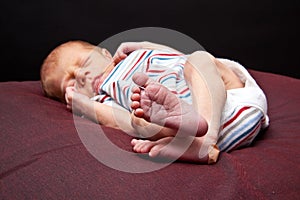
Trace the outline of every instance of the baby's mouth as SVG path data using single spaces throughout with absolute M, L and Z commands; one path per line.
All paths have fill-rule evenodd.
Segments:
M 102 78 L 102 74 L 101 74 L 97 76 L 96 76 L 92 84 L 93 86 L 94 91 L 97 95 L 99 92 L 99 90 L 102 83 L 101 78 Z

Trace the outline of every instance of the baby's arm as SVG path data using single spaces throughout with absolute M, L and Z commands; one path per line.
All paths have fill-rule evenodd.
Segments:
M 141 48 L 156 50 L 169 50 L 173 52 L 182 53 L 170 47 L 165 45 L 155 43 L 144 41 L 146 42 L 141 42 L 141 46 L 142 46 Z
M 100 102 L 90 100 L 88 97 L 75 91 L 73 87 L 66 87 L 66 95 L 67 108 L 77 115 L 82 115 L 91 120 L 95 122 L 103 125 L 109 127 L 119 129 L 133 136 L 151 139 L 158 139 L 163 137 L 167 135 L 174 134 L 173 130 L 150 123 L 141 118 L 137 118 L 132 114 L 122 107 L 116 104 L 112 106 L 100 103 Z
M 71 110 L 74 113 L 78 115 L 82 115 L 91 120 L 97 123 L 110 127 L 122 130 L 130 134 L 135 134 L 135 131 L 131 124 L 130 113 L 126 110 L 120 106 L 116 105 L 112 106 L 100 103 L 100 102 L 90 100 L 88 96 L 81 94 L 75 91 L 74 87 L 67 87 L 65 97 L 67 104 L 67 108 Z
M 160 50 L 169 50 L 173 52 L 180 53 L 179 51 L 172 48 L 168 46 L 160 44 L 150 42 L 146 41 L 142 41 L 144 42 L 125 42 L 120 45 L 117 50 L 113 57 L 113 58 L 116 64 L 127 57 L 127 54 L 131 53 L 131 52 L 139 49 L 143 49 Z

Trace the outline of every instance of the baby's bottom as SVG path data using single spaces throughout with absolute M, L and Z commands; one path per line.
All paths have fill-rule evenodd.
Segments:
M 264 115 L 262 111 L 254 106 L 250 106 L 238 104 L 233 110 L 229 110 L 230 115 L 227 118 L 222 126 L 222 129 L 219 134 L 219 138 L 217 144 L 218 148 L 223 152 L 227 152 L 244 147 L 249 146 L 260 132 L 265 121 Z M 241 124 L 243 125 L 241 130 Z
M 221 115 L 226 97 L 225 88 L 221 77 L 218 71 L 212 56 L 205 52 L 196 52 L 189 57 L 184 70 L 186 80 L 192 93 L 193 101 L 193 105 L 189 105 L 178 99 L 176 95 L 170 92 L 160 84 L 149 82 L 146 76 L 138 73 L 134 78 L 136 84 L 145 88 L 145 91 L 135 87 L 132 97 L 134 113 L 136 117 L 141 117 L 150 122 L 163 126 L 167 129 L 169 134 L 155 141 L 145 140 L 132 140 L 133 150 L 140 153 L 147 153 L 153 157 L 160 156 L 170 158 L 178 158 L 181 160 L 197 162 L 216 162 L 219 152 L 215 145 L 217 141 L 219 131 Z M 191 141 L 190 145 L 186 150 L 184 146 L 187 140 Z

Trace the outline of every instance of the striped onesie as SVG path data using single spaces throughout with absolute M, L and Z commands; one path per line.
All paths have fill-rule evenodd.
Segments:
M 147 74 L 152 79 L 160 83 L 174 93 L 180 98 L 190 104 L 192 104 L 191 94 L 183 75 L 183 70 L 187 57 L 183 54 L 159 50 L 147 50 L 141 49 L 133 52 L 125 59 L 118 63 L 102 84 L 99 89 L 100 98 L 99 99 L 101 103 L 106 103 L 113 100 L 114 101 L 126 109 L 132 111 L 131 106 L 131 88 L 135 85 L 132 80 L 132 77 L 135 73 L 140 72 Z
M 116 103 L 131 112 L 131 88 L 135 85 L 132 80 L 132 76 L 137 72 L 141 72 L 146 74 L 152 79 L 160 83 L 174 93 L 181 99 L 192 105 L 192 100 L 191 93 L 185 80 L 183 72 L 184 66 L 187 59 L 187 55 L 161 50 L 153 50 L 141 49 L 133 52 L 127 57 L 119 63 L 115 67 L 102 84 L 99 89 L 99 95 L 95 99 L 104 104 Z M 256 105 L 257 100 L 255 94 L 258 93 L 263 96 L 260 100 L 265 101 L 264 95 L 250 75 L 242 66 L 237 66 L 238 69 L 243 68 L 242 75 L 238 74 L 243 82 L 245 82 L 245 88 L 240 88 L 242 92 L 248 86 L 247 81 L 250 78 L 252 84 L 257 92 L 250 91 L 249 95 L 247 91 L 248 97 L 254 102 L 236 102 L 235 99 L 239 99 L 237 94 L 232 94 L 232 91 L 227 91 L 227 98 L 221 120 L 221 127 L 218 140 L 217 145 L 221 151 L 229 151 L 244 146 L 249 145 L 253 140 L 260 130 L 268 125 L 268 118 L 266 114 L 266 102 L 262 109 Z M 232 65 L 236 67 L 238 63 L 224 59 L 219 59 Z M 252 98 L 248 95 L 255 96 Z

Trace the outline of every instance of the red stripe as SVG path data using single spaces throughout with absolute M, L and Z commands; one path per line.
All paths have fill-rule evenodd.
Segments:
M 184 54 L 176 54 L 172 53 L 174 54 L 169 53 L 171 54 L 165 53 L 166 54 L 161 53 L 163 54 L 158 54 L 152 55 L 155 56 L 155 55 L 162 56 L 181 56 Z
M 116 84 L 115 83 L 117 82 L 113 82 L 113 93 L 115 100 L 117 98 L 116 93 Z
M 111 96 L 106 95 L 99 101 L 102 103 L 104 103 L 106 99 L 110 97 Z
M 151 70 L 147 70 L 147 72 L 154 73 L 162 73 L 166 71 L 164 70 L 153 70 L 149 69 Z
M 123 93 L 126 94 L 126 90 L 130 87 L 128 85 L 123 88 Z
M 125 79 L 128 75 L 135 67 L 140 61 L 144 55 L 145 55 L 146 51 L 144 51 L 138 60 L 133 66 L 127 73 L 124 77 L 123 79 Z
M 243 107 L 237 112 L 235 116 L 225 123 L 223 125 L 223 129 L 233 122 L 242 112 L 250 108 L 250 106 L 246 106 L 244 107 Z
M 178 94 L 183 94 L 189 90 L 189 88 L 187 88 L 183 90 Z

